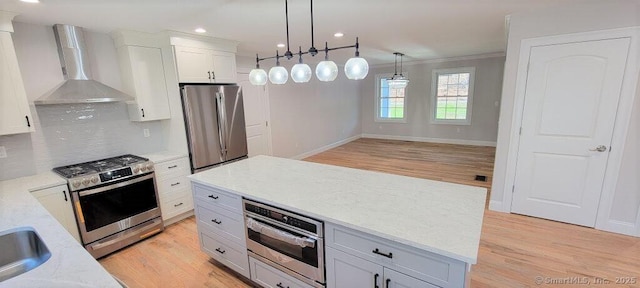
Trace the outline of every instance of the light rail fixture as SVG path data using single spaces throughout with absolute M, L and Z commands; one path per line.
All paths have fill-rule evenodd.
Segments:
M 355 48 L 355 56 L 349 59 L 345 64 L 344 71 L 348 79 L 357 80 L 363 79 L 367 76 L 369 68 L 368 62 L 359 55 L 359 41 L 356 36 L 356 43 L 353 45 L 329 48 L 327 42 L 325 42 L 325 60 L 318 63 L 315 69 L 316 76 L 320 81 L 327 82 L 334 81 L 338 74 L 338 68 L 335 62 L 329 60 L 328 55 L 329 51 L 351 48 Z M 286 69 L 280 65 L 279 59 L 284 57 L 290 60 L 295 56 L 290 50 L 288 14 L 288 0 L 285 0 L 286 31 L 287 37 L 287 50 L 281 57 L 276 50 L 276 56 L 261 58 L 256 53 L 256 68 L 251 70 L 249 77 L 250 82 L 254 85 L 265 85 L 267 78 L 274 84 L 285 84 L 288 79 L 288 73 Z M 300 60 L 291 68 L 291 77 L 295 83 L 305 83 L 310 80 L 312 73 L 311 69 L 308 65 L 303 63 L 302 55 L 308 54 L 312 56 L 317 55 L 319 50 L 315 48 L 314 43 L 313 8 L 313 0 L 310 0 L 311 12 L 311 46 L 307 51 L 303 52 L 300 46 L 298 54 Z M 276 66 L 270 69 L 268 76 L 265 70 L 260 68 L 259 62 L 267 59 L 276 59 Z

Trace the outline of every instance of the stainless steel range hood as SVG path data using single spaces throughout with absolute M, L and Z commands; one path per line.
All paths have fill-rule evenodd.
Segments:
M 53 27 L 63 73 L 65 81 L 33 102 L 37 105 L 60 104 L 95 103 L 127 101 L 133 101 L 134 98 L 120 91 L 92 79 L 92 75 L 84 39 L 84 33 L 82 28 L 74 26 L 57 24 Z

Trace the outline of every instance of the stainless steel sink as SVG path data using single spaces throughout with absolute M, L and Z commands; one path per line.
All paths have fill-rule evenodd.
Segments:
M 51 257 L 51 253 L 34 229 L 30 227 L 21 227 L 0 232 L 0 282 L 22 274 L 35 268 L 46 262 Z

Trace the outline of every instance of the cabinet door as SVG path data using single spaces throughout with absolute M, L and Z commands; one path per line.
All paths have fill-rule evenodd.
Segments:
M 175 50 L 178 74 L 178 79 L 180 83 L 211 83 L 211 72 L 213 68 L 212 50 L 188 47 L 175 46 Z
M 327 288 L 342 288 L 365 287 L 383 287 L 383 267 L 379 265 L 334 249 L 330 247 L 325 247 L 326 251 L 326 266 Z
M 0 32 L 0 135 L 16 134 L 21 133 L 34 132 L 33 123 L 23 82 L 20 72 L 10 32 Z
M 290 276 L 279 270 L 252 257 L 249 257 L 251 280 L 265 288 L 313 288 L 311 286 L 291 276 Z
M 166 119 L 170 119 L 170 112 L 164 67 L 162 59 L 161 49 L 157 48 L 133 46 L 128 46 L 129 62 L 131 69 L 132 87 L 127 90 L 133 90 L 132 96 L 136 97 L 137 108 L 136 111 L 130 111 L 132 120 L 143 121 L 148 121 Z
M 418 279 L 409 276 L 390 269 L 384 268 L 384 288 L 437 288 L 439 287 Z
M 237 83 L 236 63 L 235 54 L 226 52 L 216 52 L 218 51 L 212 53 L 213 66 L 212 77 L 212 81 L 216 83 Z
M 80 239 L 72 206 L 71 202 L 72 202 L 68 189 L 66 185 L 61 185 L 32 192 L 32 194 L 44 207 L 79 243 Z

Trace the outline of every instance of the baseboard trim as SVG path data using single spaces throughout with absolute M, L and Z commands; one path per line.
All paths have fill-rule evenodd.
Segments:
M 361 135 L 357 135 L 350 137 L 331 144 L 315 149 L 311 151 L 307 152 L 291 157 L 291 159 L 293 159 L 300 160 L 323 152 L 334 148 L 345 144 L 356 140 L 361 138 Z
M 640 234 L 638 234 L 638 229 L 637 224 L 623 221 L 613 220 L 608 220 L 603 227 L 596 227 L 596 229 L 610 232 L 622 234 L 631 236 L 640 237 Z
M 166 227 L 194 215 L 194 210 L 189 210 L 189 211 L 179 214 L 171 218 L 164 220 L 163 221 L 164 226 Z
M 362 138 L 371 138 L 376 139 L 395 140 L 407 141 L 426 142 L 434 143 L 451 144 L 468 145 L 479 146 L 483 146 L 496 147 L 497 143 L 496 142 L 471 140 L 457 139 L 431 138 L 426 137 L 404 136 L 393 135 L 375 134 L 362 134 Z
M 501 201 L 494 200 L 490 200 L 489 205 L 489 210 L 500 212 L 509 212 L 503 210 L 503 202 Z

